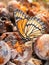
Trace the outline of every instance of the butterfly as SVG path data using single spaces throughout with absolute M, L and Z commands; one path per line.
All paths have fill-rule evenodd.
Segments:
M 39 18 L 37 16 L 31 17 L 30 17 L 21 11 L 22 10 L 16 9 L 14 14 L 15 18 L 15 20 L 18 32 L 21 34 L 19 35 L 23 35 L 21 36 L 25 38 L 26 39 L 30 39 L 28 40 L 36 38 L 41 35 L 45 33 L 46 26 L 44 22 Z

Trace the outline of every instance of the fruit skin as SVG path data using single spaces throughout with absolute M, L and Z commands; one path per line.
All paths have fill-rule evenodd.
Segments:
M 5 8 L 7 6 L 2 2 L 0 2 L 0 8 Z
M 46 62 L 44 65 L 49 65 L 49 60 L 47 61 Z
M 40 10 L 40 4 L 37 2 L 33 2 L 32 4 L 31 2 L 31 7 L 29 7 L 27 13 L 31 16 L 35 16 Z
M 0 41 L 0 48 L 1 46 L 0 51 L 0 64 L 3 65 L 7 63 L 10 59 L 11 56 L 11 52 L 9 47 L 4 41 Z
M 34 58 L 30 58 L 29 61 L 26 62 L 26 65 L 42 65 L 42 64 L 41 60 Z
M 0 57 L 0 64 L 4 63 L 4 58 L 2 57 Z
M 44 34 L 38 38 L 37 39 L 34 45 L 34 50 L 36 54 L 40 59 L 44 60 L 48 60 L 49 56 L 49 34 Z
M 10 61 L 5 65 L 16 65 L 16 64 Z
M 18 53 L 18 57 L 17 57 L 13 60 L 17 60 L 23 63 L 27 62 L 31 57 L 32 55 L 32 46 L 31 48 L 32 42 L 30 40 L 29 42 L 25 42 L 25 44 L 22 43 L 21 45 L 18 41 L 14 46 L 14 50 L 15 48 Z
M 9 8 L 11 5 L 13 8 L 13 9 L 17 8 L 21 7 L 20 6 L 19 2 L 12 0 L 14 1 L 9 1 L 8 4 Z
M 12 21 L 14 18 L 13 12 L 15 10 L 13 9 L 20 8 L 20 6 L 17 1 L 9 1 L 7 7 L 7 8 L 9 12 L 10 17 L 13 18 Z

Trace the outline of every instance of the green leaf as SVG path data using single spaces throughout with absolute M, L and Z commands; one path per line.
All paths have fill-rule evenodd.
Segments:
M 46 2 L 46 0 L 43 0 L 43 2 Z
M 34 2 L 36 2 L 36 0 L 31 0 Z

